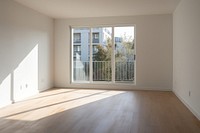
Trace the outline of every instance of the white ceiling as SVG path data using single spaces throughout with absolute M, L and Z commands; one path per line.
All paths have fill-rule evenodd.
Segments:
M 180 0 L 14 0 L 41 13 L 54 18 L 71 18 L 92 17 L 97 17 L 116 16 L 124 16 L 141 15 L 160 14 L 164 14 L 171 13 L 174 11 Z

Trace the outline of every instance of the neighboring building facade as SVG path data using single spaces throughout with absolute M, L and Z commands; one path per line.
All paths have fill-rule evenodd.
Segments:
M 73 30 L 73 44 L 74 60 L 89 61 L 90 55 L 90 29 L 88 28 L 77 28 Z M 111 38 L 111 32 L 106 28 L 93 28 L 92 31 L 92 46 L 93 52 L 91 53 L 95 54 L 97 51 L 97 50 L 96 46 L 100 44 L 101 45 L 105 46 L 106 44 L 107 38 Z

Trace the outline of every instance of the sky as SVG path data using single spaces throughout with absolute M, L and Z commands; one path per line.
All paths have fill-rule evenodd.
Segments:
M 123 37 L 125 33 L 128 37 L 132 36 L 134 40 L 134 27 L 132 26 L 126 26 L 128 27 L 124 26 L 126 27 L 114 27 L 114 33 L 115 31 L 114 36 L 117 37 Z M 112 28 L 111 27 L 107 27 L 109 28 L 105 28 L 107 29 L 111 32 L 112 32 Z
M 113 36 L 117 37 L 121 37 L 124 36 L 125 33 L 127 36 L 132 36 L 134 40 L 134 27 L 115 27 L 114 29 L 115 35 Z

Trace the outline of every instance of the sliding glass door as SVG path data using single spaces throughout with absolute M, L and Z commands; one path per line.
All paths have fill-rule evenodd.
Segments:
M 135 77 L 135 47 L 134 26 L 128 27 L 91 27 L 87 28 L 83 27 L 73 28 L 71 29 L 72 41 L 72 82 L 86 82 L 90 83 L 95 82 L 109 82 L 116 83 L 114 82 L 127 83 L 134 83 Z
M 88 47 L 90 36 L 89 37 L 90 32 L 90 28 L 73 28 L 72 31 L 72 44 L 73 62 L 72 60 L 73 68 L 73 81 L 83 82 L 91 80 L 90 79 L 90 60 L 88 55 L 89 51 L 89 47 Z
M 118 82 L 133 82 L 134 80 L 134 60 L 135 56 L 134 41 L 134 27 L 116 27 L 114 28 L 115 34 L 114 32 L 115 44 L 115 81 Z
M 95 28 L 92 28 L 92 62 L 93 74 L 92 81 L 97 81 L 95 82 L 102 81 L 108 82 L 112 80 L 112 74 L 111 63 L 112 45 L 112 28 L 110 27 L 99 27 Z

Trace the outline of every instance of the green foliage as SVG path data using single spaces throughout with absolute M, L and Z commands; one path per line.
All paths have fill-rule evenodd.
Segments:
M 104 46 L 101 44 L 97 45 L 97 52 L 94 56 L 94 61 L 108 61 L 110 65 L 105 65 L 105 66 L 100 63 L 97 63 L 96 67 L 98 67 L 98 70 L 95 72 L 93 73 L 98 73 L 102 74 L 98 76 L 102 77 L 106 77 L 107 80 L 111 80 L 112 71 L 111 68 L 111 64 L 112 46 L 112 40 L 109 38 L 108 37 L 106 45 Z M 120 45 L 120 48 L 116 48 L 115 55 L 116 67 L 118 67 L 119 63 L 116 62 L 123 62 L 125 64 L 129 61 L 133 59 L 134 55 L 134 45 L 132 37 L 127 37 L 125 34 L 122 40 L 123 40 Z M 115 44 L 115 47 L 117 47 L 117 44 Z M 124 64 L 120 64 L 122 65 Z
M 99 62 L 96 62 L 96 63 L 95 67 L 99 69 L 98 70 L 94 69 L 97 71 L 94 72 L 96 76 L 98 72 L 98 76 L 100 77 L 104 77 L 104 80 L 109 80 L 107 81 L 111 80 L 111 75 L 112 71 L 111 68 L 111 64 L 110 60 L 111 62 L 112 46 L 111 39 L 107 39 L 107 44 L 106 46 L 100 45 L 102 44 L 97 45 L 97 52 L 94 56 L 94 61 L 101 61 L 105 61 L 104 63 L 106 63 L 108 64 L 106 65 L 103 64 L 103 62 L 98 63 Z M 100 79 L 99 77 L 98 79 Z
M 125 33 L 123 37 L 122 36 L 123 40 L 122 45 L 124 50 L 123 53 L 123 55 L 126 59 L 126 61 L 132 60 L 134 56 L 134 41 L 132 37 L 133 36 L 127 36 Z
M 121 49 L 116 49 L 115 56 L 115 60 L 118 61 L 127 61 L 127 60 L 132 58 L 134 55 L 134 51 L 133 53 L 134 47 L 134 45 L 133 40 L 131 36 L 129 37 L 128 37 L 125 35 L 124 34 L 122 45 L 121 43 L 122 47 Z M 109 37 L 107 40 L 107 44 L 106 46 L 100 45 L 102 44 L 97 45 L 97 52 L 94 56 L 94 60 L 97 61 L 109 61 L 111 60 L 112 48 L 112 41 Z M 115 45 L 117 45 L 116 43 Z
M 94 60 L 97 61 L 110 61 L 111 60 L 112 46 L 111 39 L 108 39 L 107 41 L 107 45 L 106 46 L 100 45 L 102 44 L 97 45 L 97 52 L 94 56 Z
M 94 55 L 94 60 L 97 61 L 104 61 L 106 59 L 107 51 L 103 46 L 99 44 L 100 45 L 97 45 L 98 52 Z

